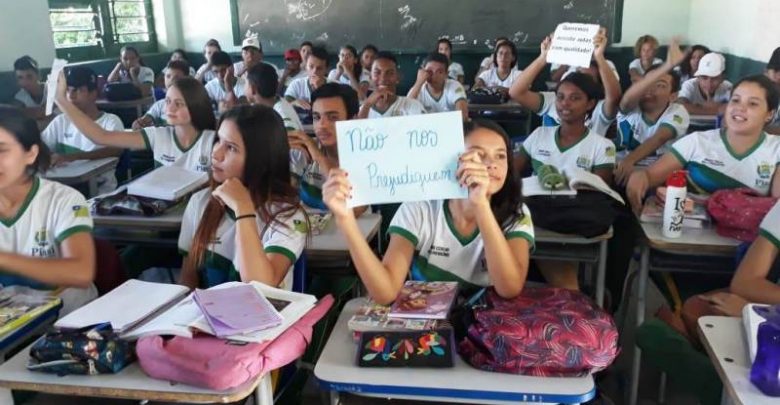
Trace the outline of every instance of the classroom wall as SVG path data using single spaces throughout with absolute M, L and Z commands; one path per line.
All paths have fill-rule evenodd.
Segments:
M 13 62 L 20 56 L 28 54 L 38 61 L 41 67 L 51 67 L 52 62 L 55 55 L 51 27 L 49 23 L 48 0 L 0 0 L 0 44 L 0 71 L 8 71 L 13 70 Z
M 240 47 L 233 46 L 232 21 L 230 7 L 230 0 L 178 0 L 180 11 L 181 28 L 185 34 L 182 45 L 186 50 L 194 52 L 201 52 L 204 43 L 212 38 L 217 39 L 225 52 L 240 52 Z
M 667 43 L 675 35 L 686 35 L 691 17 L 691 0 L 624 0 L 621 42 L 612 46 L 633 47 L 638 37 L 647 34 L 652 34 L 663 43 Z

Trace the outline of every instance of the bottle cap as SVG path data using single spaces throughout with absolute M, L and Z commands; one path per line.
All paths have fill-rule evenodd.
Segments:
M 666 185 L 668 187 L 680 187 L 684 188 L 687 184 L 687 171 L 683 170 L 676 170 L 667 178 Z

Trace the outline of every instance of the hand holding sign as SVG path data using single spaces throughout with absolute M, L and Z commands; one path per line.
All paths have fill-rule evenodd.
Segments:
M 567 23 L 562 23 L 556 28 L 549 51 L 547 53 L 547 62 L 551 63 L 581 67 L 589 67 L 592 54 L 594 50 L 594 38 L 599 30 L 599 25 L 593 24 Z
M 456 174 L 460 185 L 468 188 L 468 197 L 472 204 L 476 206 L 483 205 L 489 206 L 490 202 L 488 195 L 490 180 L 487 165 L 483 163 L 477 150 L 472 150 L 460 156 L 458 168 Z
M 60 75 L 68 61 L 60 59 L 55 59 L 52 66 L 48 79 L 46 88 L 47 92 L 45 112 L 47 116 L 52 114 L 57 90 L 57 85 L 59 80 L 65 81 L 64 75 Z
M 464 150 L 462 119 L 458 111 L 437 114 L 364 120 L 344 121 L 336 123 L 340 167 L 349 174 L 352 190 L 352 198 L 347 200 L 348 207 L 360 206 L 369 204 L 454 198 L 467 198 L 466 189 L 459 186 L 457 177 L 458 157 Z

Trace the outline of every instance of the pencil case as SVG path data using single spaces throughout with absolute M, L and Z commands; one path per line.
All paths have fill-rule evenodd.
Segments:
M 361 333 L 357 349 L 356 363 L 360 367 L 429 367 L 440 368 L 453 367 L 454 357 L 454 343 L 452 327 L 447 323 L 430 330 L 410 331 L 369 331 Z

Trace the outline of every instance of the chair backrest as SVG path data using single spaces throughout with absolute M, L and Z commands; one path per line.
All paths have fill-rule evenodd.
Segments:
M 306 256 L 304 251 L 298 259 L 294 264 L 293 269 L 293 282 L 292 291 L 302 293 L 306 292 L 307 283 L 307 279 L 308 275 L 306 265 L 307 261 Z
M 94 283 L 98 291 L 99 295 L 103 295 L 121 284 L 128 279 L 117 251 L 111 243 L 102 239 L 95 239 L 96 265 L 96 273 Z

